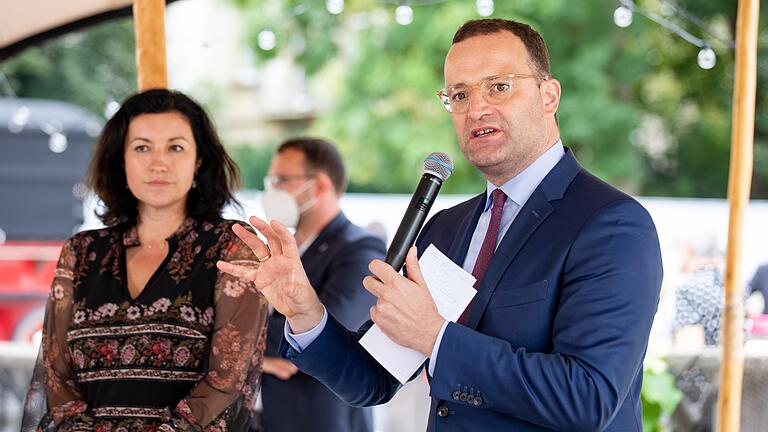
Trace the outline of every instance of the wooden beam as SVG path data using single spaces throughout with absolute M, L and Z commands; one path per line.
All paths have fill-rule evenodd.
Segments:
M 722 333 L 722 356 L 718 402 L 718 432 L 738 432 L 740 428 L 742 387 L 744 360 L 743 344 L 744 340 L 744 288 L 741 282 L 742 234 L 744 213 L 749 202 L 753 164 L 753 154 L 756 84 L 758 20 L 759 16 L 759 0 L 739 0 L 736 30 L 734 86 L 732 117 L 731 154 L 729 171 L 728 198 L 730 210 L 725 280 L 725 302 Z
M 165 26 L 165 0 L 135 0 L 133 10 L 136 45 L 136 56 L 138 87 L 139 91 L 155 88 L 167 88 L 168 84 L 167 72 Z

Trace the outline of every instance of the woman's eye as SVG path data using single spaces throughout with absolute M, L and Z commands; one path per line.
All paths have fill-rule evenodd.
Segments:
M 149 150 L 149 147 L 146 145 L 141 144 L 143 145 L 138 145 L 134 147 L 134 151 L 139 152 L 145 152 Z
M 184 150 L 184 147 L 180 145 L 176 144 L 172 144 L 174 145 L 171 145 L 170 150 L 173 152 L 180 152 Z

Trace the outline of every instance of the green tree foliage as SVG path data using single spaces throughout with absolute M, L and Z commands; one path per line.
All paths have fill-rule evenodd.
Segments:
M 256 189 L 263 190 L 263 178 L 267 173 L 269 168 L 269 164 L 277 146 L 270 144 L 257 147 L 243 145 L 233 146 L 228 149 L 231 156 L 237 163 L 240 168 L 241 186 L 246 189 Z
M 694 61 L 699 49 L 677 38 L 670 39 L 666 30 L 642 36 L 647 49 L 647 61 L 655 67 L 642 82 L 642 86 L 637 89 L 637 95 L 645 111 L 656 114 L 663 118 L 665 127 L 672 135 L 671 145 L 661 155 L 647 158 L 652 175 L 644 186 L 644 192 L 657 195 L 720 197 L 726 196 L 730 149 L 734 68 L 734 53 L 715 42 L 713 47 L 718 55 L 717 66 L 705 72 Z M 765 121 L 768 116 L 768 102 L 766 93 L 768 78 L 768 29 L 765 24 L 768 14 L 764 7 L 761 14 L 757 100 L 756 104 L 755 157 L 752 197 L 768 198 L 768 126 Z M 732 41 L 735 37 L 735 25 L 738 1 L 705 1 L 681 0 L 676 3 L 699 17 L 721 37 Z
M 643 382 L 641 393 L 641 398 L 643 410 L 643 432 L 661 432 L 669 430 L 668 421 L 682 399 L 683 395 L 676 385 L 674 376 L 670 373 L 664 360 L 656 357 L 648 357 L 644 363 Z
M 713 70 L 703 70 L 695 64 L 698 48 L 636 13 L 631 27 L 623 30 L 612 24 L 616 1 L 604 0 L 575 3 L 564 0 L 497 1 L 494 16 L 522 20 L 538 29 L 550 45 L 554 76 L 562 82 L 563 96 L 558 114 L 563 140 L 586 166 L 601 177 L 633 193 L 649 195 L 725 197 L 728 171 L 733 75 L 733 51 L 712 43 L 719 59 Z M 445 151 L 455 157 L 457 168 L 445 189 L 452 192 L 475 192 L 482 187 L 482 177 L 461 157 L 449 117 L 439 106 L 434 91 L 443 86 L 442 65 L 454 31 L 466 20 L 477 18 L 474 1 L 450 1 L 422 6 L 414 5 L 414 23 L 400 27 L 392 17 L 395 6 L 369 0 L 348 0 L 343 15 L 329 15 L 323 2 L 306 2 L 302 0 L 234 0 L 251 19 L 252 47 L 260 59 L 268 59 L 280 50 L 290 50 L 311 75 L 330 64 L 341 64 L 343 72 L 335 106 L 310 129 L 337 141 L 350 165 L 352 190 L 406 192 L 413 187 L 413 175 L 423 157 L 430 151 Z M 766 116 L 766 48 L 763 42 L 759 77 L 754 197 L 768 197 L 768 151 Z M 736 0 L 678 1 L 726 39 L 734 39 Z M 255 41 L 259 30 L 269 27 L 278 34 L 277 50 L 261 51 Z M 638 1 L 639 5 L 658 12 L 662 6 L 658 0 Z M 704 38 L 705 33 L 693 27 L 689 30 Z M 761 40 L 765 42 L 768 32 L 763 24 Z
M 71 102 L 100 114 L 104 111 L 105 105 L 110 99 L 121 101 L 136 90 L 135 48 L 132 19 L 122 19 L 102 24 L 46 42 L 38 46 L 30 48 L 0 64 L 0 69 L 5 73 L 17 95 L 23 97 L 54 99 Z

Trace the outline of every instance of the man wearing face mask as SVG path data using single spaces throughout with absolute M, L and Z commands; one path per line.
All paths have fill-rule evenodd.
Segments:
M 338 150 L 327 141 L 311 138 L 299 138 L 286 141 L 278 148 L 271 162 L 262 203 L 268 220 L 277 220 L 289 227 L 295 227 L 295 238 L 301 252 L 301 261 L 310 281 L 329 312 L 347 328 L 356 329 L 368 319 L 369 309 L 377 299 L 363 287 L 361 280 L 369 274 L 368 263 L 373 259 L 383 259 L 386 252 L 384 242 L 371 233 L 351 223 L 340 209 L 340 199 L 346 187 L 347 179 L 344 165 Z M 294 431 L 372 431 L 371 408 L 352 408 L 314 378 L 299 371 L 291 362 L 280 357 L 277 350 L 283 334 L 285 317 L 276 310 L 269 319 L 262 388 L 263 413 L 262 420 L 264 432 Z M 302 415 L 296 415 L 296 406 L 301 406 Z

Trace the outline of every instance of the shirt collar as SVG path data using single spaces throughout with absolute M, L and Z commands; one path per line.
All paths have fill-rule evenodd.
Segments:
M 196 222 L 192 217 L 187 217 L 172 235 L 166 239 L 170 244 L 188 233 L 195 226 Z M 138 234 L 137 227 L 134 225 L 129 227 L 123 232 L 122 239 L 123 245 L 127 247 L 137 246 L 141 245 Z
M 302 244 L 298 246 L 299 255 L 303 257 L 304 254 L 309 248 L 316 239 L 317 239 L 318 235 L 317 234 L 307 238 Z
M 560 160 L 565 153 L 564 146 L 559 138 L 556 143 L 519 174 L 509 180 L 499 187 L 506 195 L 506 196 L 516 204 L 522 208 L 534 191 L 552 169 Z M 486 211 L 492 206 L 492 193 L 497 187 L 488 180 L 486 192 L 486 203 L 484 211 Z

